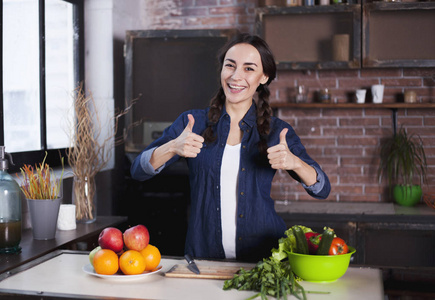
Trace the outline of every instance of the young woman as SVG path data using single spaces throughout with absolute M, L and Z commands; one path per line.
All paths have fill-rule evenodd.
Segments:
M 287 170 L 292 178 L 300 182 L 309 195 L 322 200 L 329 195 L 330 189 L 329 179 L 319 166 L 307 153 L 299 138 L 289 124 L 271 115 L 268 86 L 276 77 L 276 67 L 273 55 L 265 42 L 259 37 L 246 34 L 241 34 L 234 37 L 221 51 L 219 55 L 221 87 L 206 110 L 193 110 L 183 113 L 164 132 L 162 136 L 147 147 L 135 160 L 131 168 L 131 175 L 138 180 L 147 180 L 181 157 L 187 158 L 191 191 L 191 209 L 185 248 L 185 252 L 199 258 L 229 258 L 247 261 L 257 261 L 270 256 L 272 247 L 277 247 L 278 239 L 283 236 L 286 229 L 285 223 L 276 213 L 273 200 L 270 196 L 272 180 L 277 169 Z

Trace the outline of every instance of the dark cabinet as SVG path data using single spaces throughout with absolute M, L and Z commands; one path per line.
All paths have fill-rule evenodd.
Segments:
M 359 68 L 361 55 L 360 47 L 361 25 L 361 5 L 329 5 L 328 6 L 266 7 L 257 9 L 256 30 L 269 44 L 275 56 L 279 69 L 313 69 L 336 68 Z
M 256 9 L 256 32 L 266 40 L 274 53 L 279 69 L 345 69 L 379 67 L 435 67 L 435 40 L 433 36 L 435 29 L 435 2 L 413 2 L 409 3 L 385 2 L 380 1 L 371 3 L 315 6 L 279 7 L 262 7 Z
M 363 67 L 424 67 L 435 66 L 435 2 L 390 3 L 384 2 L 374 2 L 369 4 L 364 5 L 363 16 Z
M 334 228 L 338 236 L 342 237 L 350 245 L 355 247 L 357 251 L 353 257 L 352 263 L 366 265 L 381 267 L 410 267 L 414 268 L 419 267 L 435 267 L 435 256 L 433 250 L 435 246 L 435 215 L 375 215 L 327 214 L 290 213 L 284 213 L 280 213 L 289 228 L 294 225 L 302 225 L 307 226 L 318 232 L 322 232 L 325 226 Z

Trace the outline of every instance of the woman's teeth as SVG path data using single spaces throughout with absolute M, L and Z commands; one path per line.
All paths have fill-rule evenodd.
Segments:
M 232 89 L 237 90 L 242 90 L 245 88 L 241 86 L 237 86 L 229 84 L 228 86 Z

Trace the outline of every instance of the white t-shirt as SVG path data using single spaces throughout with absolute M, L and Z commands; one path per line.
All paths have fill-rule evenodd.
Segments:
M 224 150 L 221 168 L 221 179 L 220 177 L 221 187 L 220 191 L 221 195 L 221 215 L 222 237 L 223 248 L 224 248 L 226 258 L 236 258 L 236 242 L 237 198 L 237 191 L 241 143 L 233 146 L 227 144 Z

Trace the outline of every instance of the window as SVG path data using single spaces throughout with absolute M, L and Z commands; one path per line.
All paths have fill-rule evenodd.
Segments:
M 84 71 L 83 54 L 83 0 L 2 0 L 2 48 L 2 74 L 0 115 L 3 126 L 0 132 L 0 144 L 6 146 L 6 151 L 13 154 L 16 170 L 24 163 L 29 164 L 40 162 L 46 151 L 50 152 L 48 157 L 50 165 L 54 166 L 60 161 L 57 152 L 60 148 L 62 152 L 69 146 L 69 123 L 73 121 L 72 113 L 73 90 L 83 78 Z

